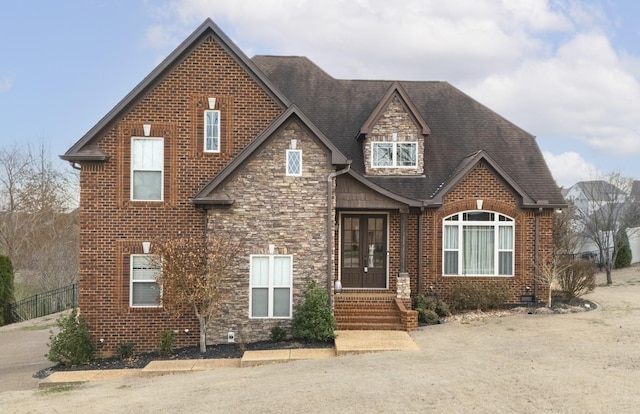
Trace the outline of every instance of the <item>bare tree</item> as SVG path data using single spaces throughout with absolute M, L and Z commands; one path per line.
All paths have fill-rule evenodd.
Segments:
M 0 252 L 10 257 L 15 266 L 19 279 L 42 290 L 46 290 L 64 286 L 77 280 L 78 269 L 77 258 L 78 241 L 79 237 L 77 211 L 73 211 L 78 199 L 78 176 L 69 168 L 56 167 L 45 145 L 41 145 L 35 149 L 31 146 L 0 149 Z
M 152 252 L 159 262 L 158 266 L 161 270 L 157 280 L 162 288 L 162 295 L 161 299 L 163 308 L 172 315 L 179 315 L 190 307 L 198 319 L 200 327 L 200 352 L 206 352 L 206 331 L 209 319 L 217 314 L 225 298 L 223 285 L 228 282 L 232 275 L 243 244 L 242 240 L 234 239 L 230 234 L 216 233 L 206 239 L 194 237 L 180 237 L 154 242 Z
M 598 248 L 600 260 L 600 264 L 606 272 L 607 285 L 612 283 L 611 273 L 620 248 L 619 243 L 615 243 L 619 233 L 626 230 L 637 215 L 639 203 L 629 199 L 628 195 L 631 188 L 632 180 L 624 177 L 617 173 L 611 173 L 602 179 L 583 183 L 581 189 L 588 201 L 583 207 L 574 209 L 579 234 L 586 239 L 591 240 Z

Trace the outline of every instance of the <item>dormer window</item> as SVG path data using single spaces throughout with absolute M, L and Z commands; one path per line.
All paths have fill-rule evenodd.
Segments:
M 418 142 L 372 142 L 372 153 L 371 165 L 375 168 L 382 168 L 386 167 L 391 168 L 396 168 L 400 167 L 413 168 L 417 168 L 417 154 Z

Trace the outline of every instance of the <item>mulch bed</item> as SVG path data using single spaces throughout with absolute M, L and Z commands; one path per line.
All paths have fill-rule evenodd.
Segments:
M 263 341 L 240 345 L 236 343 L 209 345 L 205 353 L 201 353 L 198 346 L 175 349 L 172 356 L 167 358 L 161 357 L 158 352 L 151 352 L 138 354 L 131 358 L 121 359 L 116 357 L 96 359 L 88 364 L 68 367 L 60 364 L 36 372 L 32 377 L 42 379 L 57 371 L 95 370 L 112 369 L 138 369 L 143 368 L 151 362 L 157 360 L 211 359 L 226 359 L 241 358 L 244 351 L 257 350 L 322 348 L 331 348 L 335 345 L 333 341 L 324 342 L 310 341 L 289 340 L 280 342 L 268 341 Z

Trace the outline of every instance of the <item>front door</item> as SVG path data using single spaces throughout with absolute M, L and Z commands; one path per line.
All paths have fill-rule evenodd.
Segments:
M 343 214 L 341 226 L 342 231 L 341 240 L 341 271 L 342 287 L 347 288 L 386 288 L 387 250 L 387 215 L 369 215 Z

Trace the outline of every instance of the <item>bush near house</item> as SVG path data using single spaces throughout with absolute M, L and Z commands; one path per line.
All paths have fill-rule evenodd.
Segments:
M 328 305 L 328 296 L 327 292 L 318 286 L 315 280 L 308 282 L 305 294 L 304 301 L 295 306 L 291 329 L 292 336 L 297 339 L 313 341 L 328 341 L 335 338 L 335 331 L 337 326 L 335 318 Z
M 584 260 L 574 260 L 567 265 L 562 267 L 561 271 L 558 274 L 558 281 L 562 295 L 569 302 L 595 289 L 595 270 L 593 265 L 590 261 Z
M 95 348 L 91 340 L 89 328 L 86 322 L 82 316 L 78 316 L 77 309 L 74 308 L 70 313 L 61 316 L 56 323 L 60 330 L 58 334 L 54 335 L 52 330 L 50 335 L 49 351 L 46 356 L 50 361 L 58 363 L 68 366 L 74 366 L 87 363 L 93 359 Z
M 429 324 L 437 324 L 439 319 L 450 315 L 451 313 L 447 304 L 439 299 L 421 294 L 417 294 L 414 300 L 413 309 L 418 311 L 418 318 L 419 322 Z
M 453 283 L 448 304 L 452 312 L 471 310 L 484 310 L 501 308 L 506 304 L 509 298 L 513 296 L 512 289 L 507 285 L 501 281 L 491 281 L 485 284 L 478 284 L 477 282 L 461 278 Z

